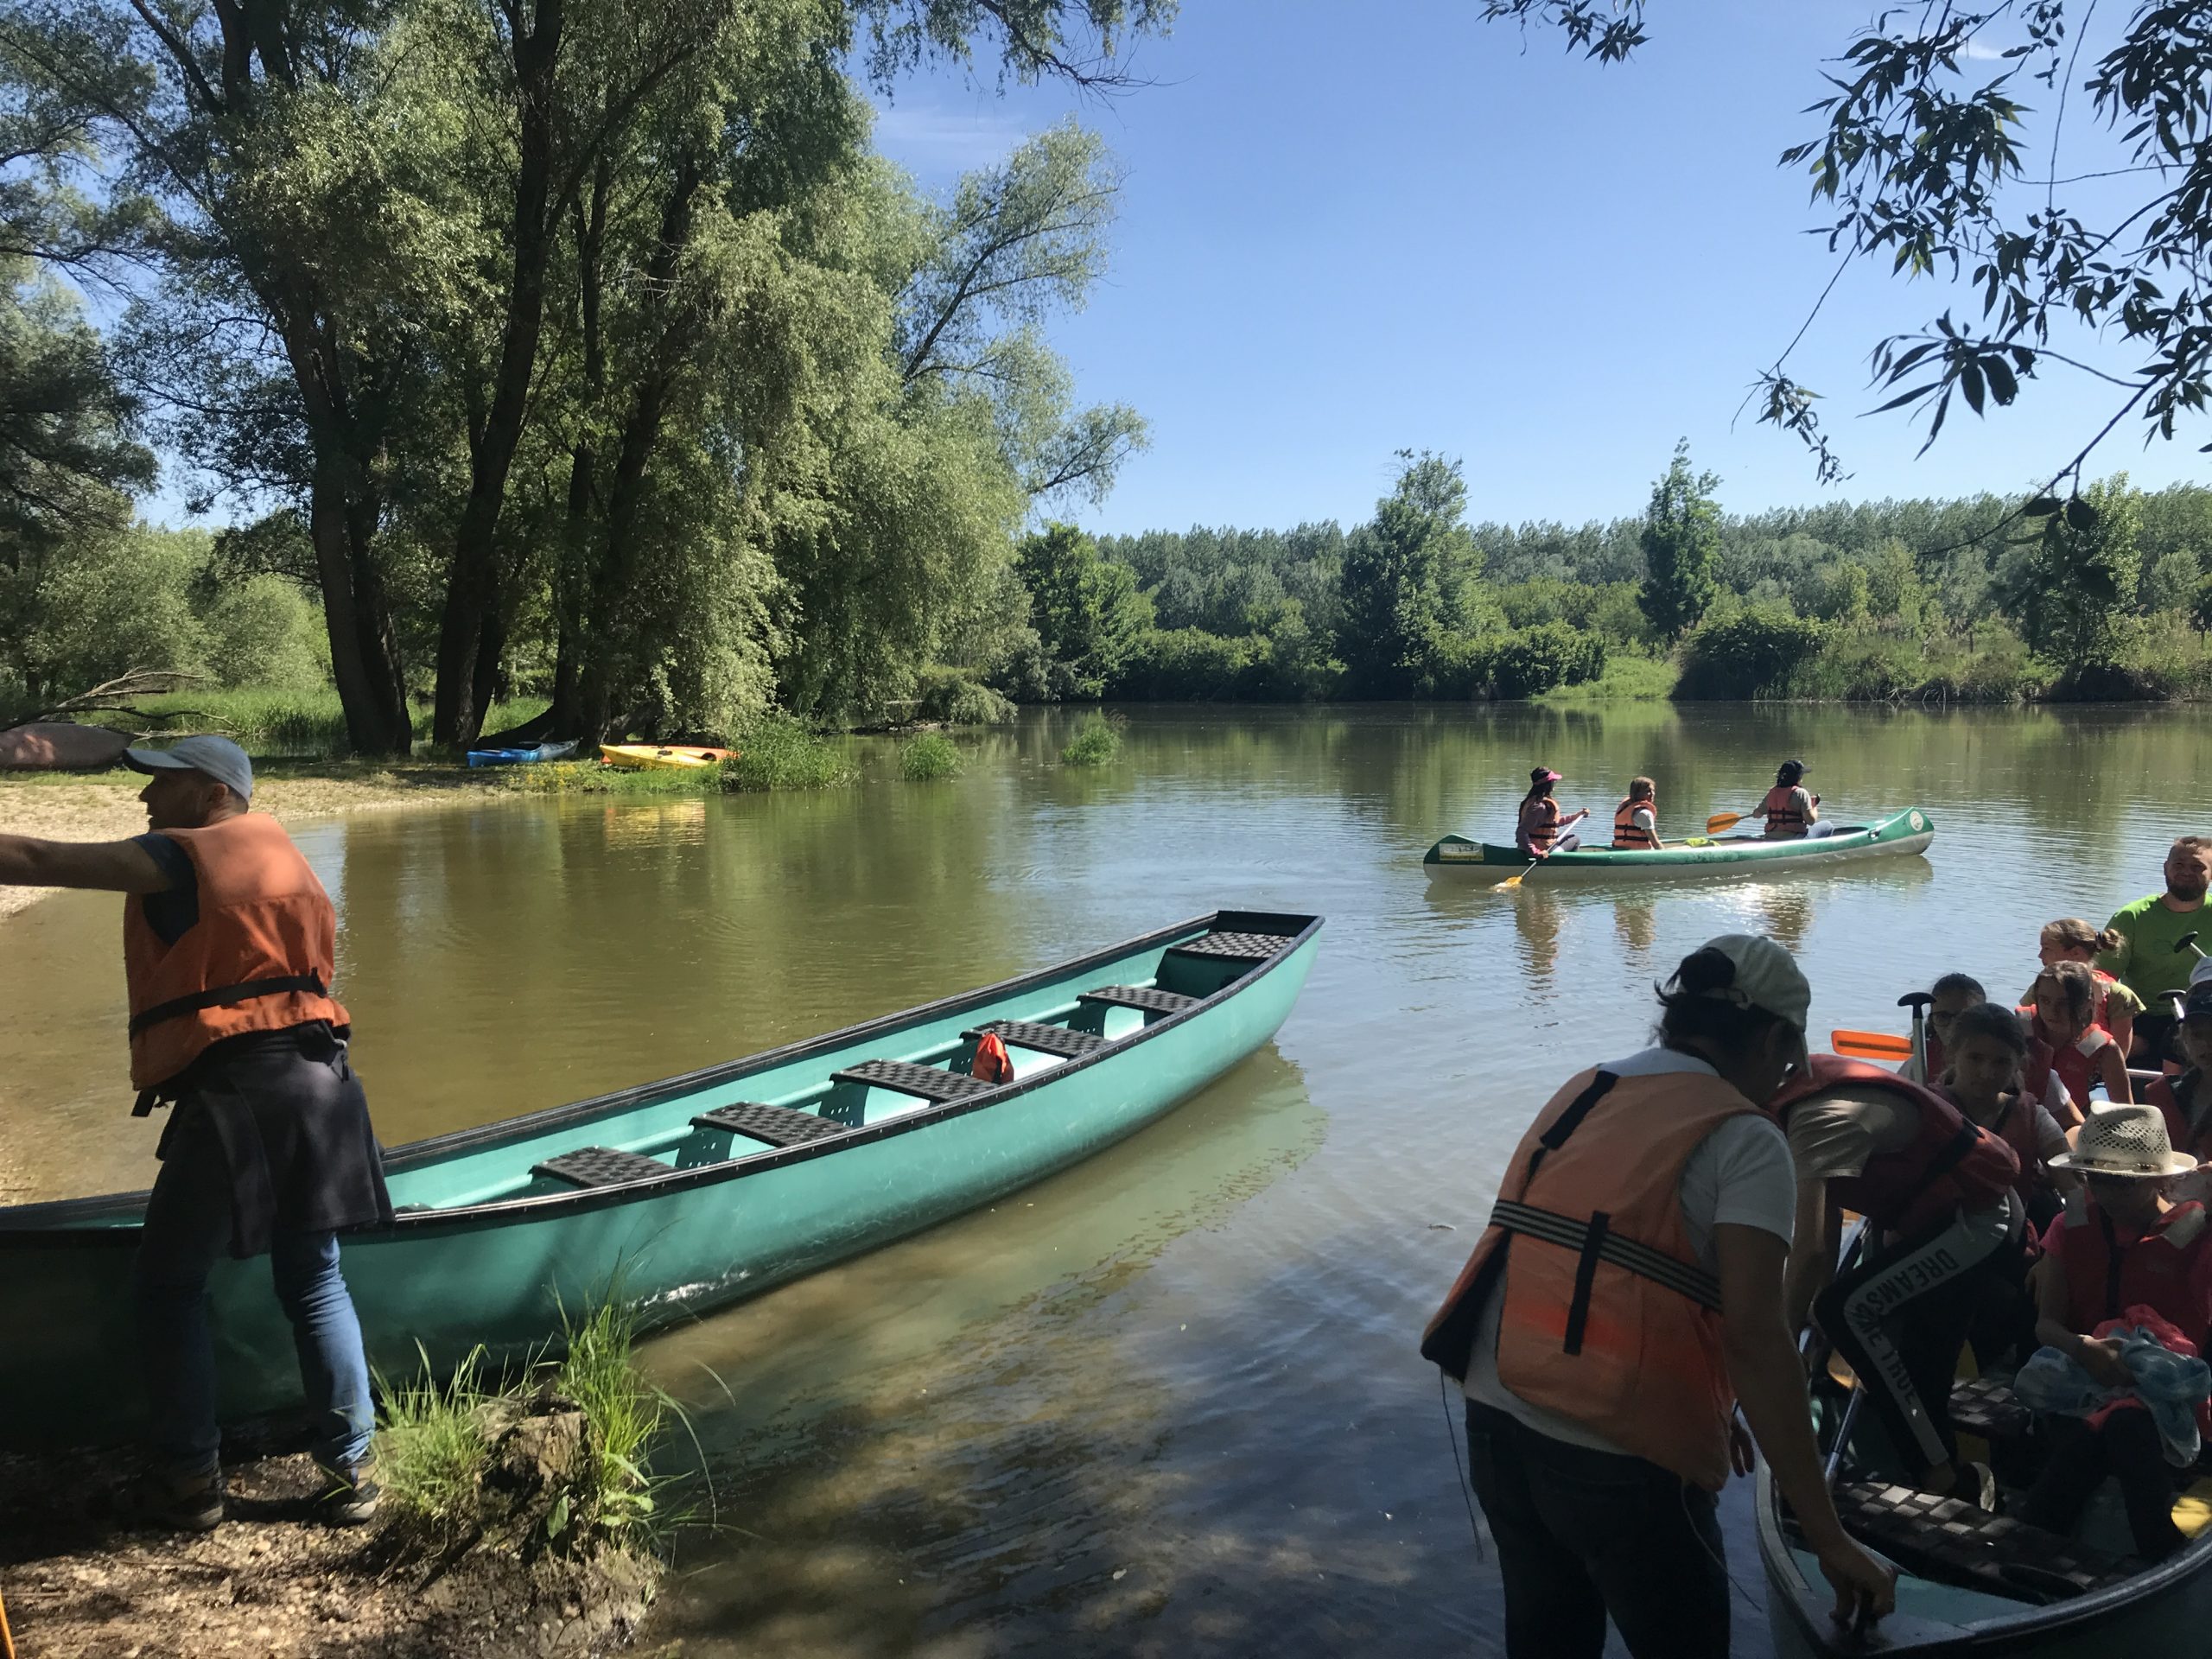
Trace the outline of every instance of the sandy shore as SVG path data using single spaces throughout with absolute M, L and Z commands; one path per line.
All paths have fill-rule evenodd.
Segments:
M 354 812 L 438 804 L 494 788 L 460 768 L 422 766 L 403 769 L 270 776 L 257 782 L 253 804 L 289 825 Z M 144 812 L 137 798 L 144 780 L 135 774 L 119 772 L 76 779 L 0 775 L 0 832 L 62 840 L 118 840 L 145 832 Z M 0 919 L 45 896 L 47 889 L 0 887 Z

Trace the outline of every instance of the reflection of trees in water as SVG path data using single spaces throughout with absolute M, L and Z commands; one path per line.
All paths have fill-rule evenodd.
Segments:
M 1613 906 L 1617 934 L 1633 960 L 1641 962 L 1646 958 L 1655 942 L 1656 931 L 1656 903 L 1648 895 L 1622 896 Z
M 1756 906 L 1764 920 L 1764 931 L 1795 952 L 1802 949 L 1813 921 L 1814 906 L 1811 890 L 1807 885 L 1762 884 L 1754 889 Z
M 1562 910 L 1557 894 L 1547 888 L 1531 885 L 1517 889 L 1513 899 L 1516 931 L 1521 942 L 1526 974 L 1532 985 L 1549 990 L 1558 960 Z

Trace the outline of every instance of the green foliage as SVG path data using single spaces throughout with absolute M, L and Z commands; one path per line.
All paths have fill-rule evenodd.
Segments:
M 383 1401 L 383 1421 L 372 1445 L 372 1465 L 389 1513 L 387 1523 L 419 1543 L 436 1548 L 458 1541 L 474 1529 L 479 1514 L 481 1478 L 489 1459 L 490 1437 L 486 1406 L 491 1396 L 482 1376 L 482 1350 L 472 1351 L 446 1382 L 440 1384 L 429 1374 L 427 1358 L 416 1381 L 398 1386 L 379 1377 L 378 1391 Z
M 1669 470 L 1654 486 L 1640 540 L 1646 569 L 1638 601 L 1643 614 L 1660 637 L 1673 641 L 1698 623 L 1719 591 L 1715 571 L 1720 549 L 1719 507 L 1710 496 L 1719 482 L 1716 474 L 1693 473 L 1686 438 L 1678 442 Z
M 738 757 L 715 769 L 722 788 L 741 791 L 834 787 L 851 784 L 855 775 L 843 743 L 828 740 L 790 716 L 769 715 L 735 737 Z
M 932 781 L 957 776 L 963 766 L 958 747 L 943 734 L 924 733 L 905 742 L 899 750 L 899 775 L 907 782 Z
M 318 691 L 330 683 L 327 639 L 317 610 L 297 583 L 282 575 L 261 574 L 220 584 L 200 608 L 207 640 L 207 668 L 218 682 L 227 686 L 258 686 L 297 692 Z
M 1099 767 L 1109 764 L 1118 756 L 1122 741 L 1114 723 L 1103 715 L 1095 715 L 1086 717 L 1061 752 L 1062 763 L 1074 767 Z
M 645 1544 L 655 1537 L 658 1480 L 650 1473 L 650 1459 L 664 1435 L 673 1403 L 664 1391 L 649 1382 L 633 1355 L 638 1317 L 632 1305 L 609 1300 L 589 1310 L 580 1320 L 564 1317 L 564 1353 L 550 1380 L 554 1392 L 579 1404 L 591 1427 L 594 1464 L 575 1487 L 566 1510 L 555 1509 L 570 1536 L 601 1535 L 620 1545 Z
M 922 670 L 918 688 L 916 713 L 918 718 L 956 726 L 998 725 L 1011 723 L 1019 713 L 1014 704 L 997 691 L 972 679 L 965 671 L 935 667 Z
M 1343 559 L 1338 647 L 1352 696 L 1401 697 L 1412 695 L 1435 678 L 1440 654 L 1459 620 L 1464 588 L 1479 572 L 1480 556 L 1465 524 L 1466 490 L 1460 462 L 1427 452 L 1402 451 L 1403 467 L 1392 493 L 1378 502 L 1374 519 L 1347 538 Z
M 1785 696 L 1793 675 L 1818 646 L 1824 634 L 1821 625 L 1775 606 L 1751 606 L 1704 623 L 1686 639 L 1681 649 L 1681 673 L 1675 695 L 1681 700 L 1726 700 Z
M 1016 569 L 1032 599 L 1031 619 L 1046 658 L 1065 667 L 1077 696 L 1096 697 L 1121 674 L 1153 620 L 1152 603 L 1139 592 L 1130 567 L 1102 560 L 1091 538 L 1073 526 L 1055 523 L 1027 539 L 1017 552 Z
M 1266 700 L 1260 688 L 1268 660 L 1268 641 L 1251 636 L 1226 638 L 1194 628 L 1150 631 L 1142 639 L 1129 666 L 1114 688 L 1116 696 L 1135 701 L 1210 702 Z
M 2092 486 L 2075 502 L 2042 516 L 2041 532 L 2012 571 L 2004 604 L 2033 650 L 2070 666 L 2103 668 L 2120 663 L 2129 638 L 2128 622 L 2140 586 L 2139 512 L 2124 474 Z
M 1586 683 L 1602 674 L 1607 655 L 1605 643 L 1597 636 L 1558 622 L 1543 622 L 1508 633 L 1471 639 L 1463 635 L 1450 636 L 1440 644 L 1424 692 L 1440 698 L 1527 699 L 1565 685 Z

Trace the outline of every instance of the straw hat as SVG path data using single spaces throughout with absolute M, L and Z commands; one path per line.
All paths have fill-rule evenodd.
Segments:
M 2173 1152 L 2164 1118 L 2158 1108 L 2145 1104 L 2120 1104 L 2093 1110 L 2075 1134 L 2075 1144 L 2069 1152 L 2050 1158 L 2047 1166 L 2093 1177 L 2129 1179 L 2161 1179 L 2193 1171 L 2197 1164 L 2189 1154 Z

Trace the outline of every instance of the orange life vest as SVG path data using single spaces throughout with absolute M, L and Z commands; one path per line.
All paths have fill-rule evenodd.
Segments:
M 349 1016 L 327 992 L 334 971 L 334 915 L 330 901 L 306 861 L 274 817 L 251 811 L 207 828 L 162 831 L 186 852 L 197 874 L 198 920 L 173 944 L 163 943 L 146 917 L 144 901 L 133 897 L 125 906 L 124 936 L 132 1084 L 145 1090 L 175 1077 L 213 1043 L 230 1037 L 324 1021 L 343 1028 Z
M 1785 786 L 1778 784 L 1767 792 L 1760 810 L 1766 821 L 1766 833 L 1770 836 L 1786 836 L 1802 835 L 1807 825 L 1807 817 L 1796 800 L 1800 785 Z
M 1810 1055 L 1808 1067 L 1770 1102 L 1768 1109 L 1785 1122 L 1791 1108 L 1814 1095 L 1844 1085 L 1894 1093 L 1915 1107 L 1917 1127 L 1914 1141 L 1897 1151 L 1875 1154 L 1859 1175 L 1830 1179 L 1829 1192 L 1839 1204 L 1869 1217 L 1884 1233 L 1911 1235 L 1963 1211 L 1984 1211 L 2000 1202 L 2019 1175 L 2019 1161 L 2005 1140 L 1968 1121 L 1948 1097 L 1875 1065 L 1826 1053 Z
M 2063 1230 L 2063 1262 L 2066 1272 L 2070 1327 L 2082 1333 L 2138 1305 L 2151 1306 L 2202 1350 L 2208 1337 L 2208 1310 L 2194 1293 L 2197 1262 L 2208 1243 L 2205 1211 L 2196 1201 L 2176 1205 L 2134 1241 L 2122 1244 L 2108 1215 L 2082 1192 L 2070 1195 L 2064 1213 L 2055 1225 Z
M 2101 1026 L 2093 1024 L 2076 1042 L 2058 1049 L 2042 1035 L 2040 1020 L 2033 1026 L 2029 1057 L 2023 1068 L 2024 1083 L 2033 1098 L 2043 1099 L 2050 1076 L 2055 1071 L 2075 1105 L 2087 1110 L 2092 1088 L 2099 1076 L 2094 1058 L 2115 1040 Z
M 1002 1039 L 995 1033 L 987 1032 L 978 1039 L 976 1052 L 970 1065 L 970 1075 L 979 1080 L 994 1084 L 1005 1084 L 1014 1081 L 1014 1072 L 1010 1055 Z
M 1532 804 L 1524 801 L 1520 817 L 1520 830 L 1529 851 L 1540 854 L 1548 852 L 1557 839 L 1562 813 L 1555 800 L 1547 796 Z
M 1637 809 L 1653 810 L 1653 803 L 1627 798 L 1617 806 L 1613 820 L 1613 847 L 1624 849 L 1650 849 L 1655 843 L 1652 836 L 1635 823 L 1634 815 Z
M 1484 1234 L 1423 1338 L 1423 1356 L 1463 1380 L 1491 1294 L 1501 1296 L 1497 1360 L 1499 1379 L 1518 1398 L 1568 1418 L 1618 1446 L 1711 1491 L 1729 1478 L 1728 1427 L 1735 1401 L 1723 1353 L 1718 1281 L 1696 1261 L 1681 1214 L 1681 1170 L 1699 1145 L 1724 1122 L 1759 1109 L 1726 1084 L 1704 1071 L 1624 1077 L 1593 1070 L 1573 1077 L 1540 1113 L 1517 1147 Z

